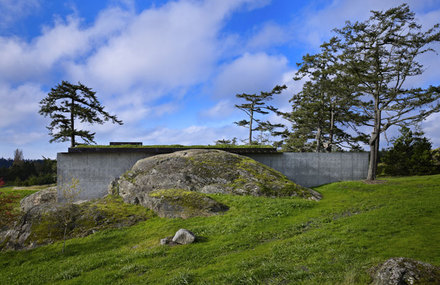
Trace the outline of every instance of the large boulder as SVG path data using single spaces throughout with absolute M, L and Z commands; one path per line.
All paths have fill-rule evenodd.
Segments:
M 0 231 L 0 250 L 9 250 L 28 249 L 43 245 L 52 243 L 64 239 L 64 234 L 67 239 L 77 237 L 84 237 L 97 231 L 109 228 L 118 228 L 132 225 L 140 221 L 146 220 L 148 217 L 153 216 L 151 212 L 142 207 L 124 203 L 121 198 L 117 199 L 113 197 L 106 197 L 101 199 L 79 204 L 44 203 L 30 207 L 13 226 L 7 229 Z
M 395 285 L 430 284 L 440 284 L 440 268 L 430 264 L 407 258 L 400 257 L 398 258 L 393 258 L 389 259 L 381 265 L 380 265 L 378 269 L 373 271 L 373 284 L 378 285 Z
M 49 187 L 49 188 L 42 190 L 39 191 L 28 196 L 24 198 L 20 201 L 20 207 L 22 212 L 26 212 L 31 208 L 38 205 L 45 204 L 52 204 L 57 202 L 57 191 L 56 187 Z
M 250 158 L 219 150 L 207 150 L 196 149 L 175 152 L 170 154 L 158 155 L 139 160 L 131 169 L 110 185 L 109 193 L 120 195 L 127 203 L 140 204 L 146 207 L 151 207 L 153 197 L 149 194 L 154 191 L 165 189 L 180 189 L 204 193 L 214 193 L 276 197 L 281 196 L 295 196 L 318 201 L 322 196 L 315 191 L 298 185 L 279 172 Z

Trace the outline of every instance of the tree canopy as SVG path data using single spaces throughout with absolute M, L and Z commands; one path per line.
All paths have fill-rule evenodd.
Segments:
M 351 95 L 351 86 L 345 78 L 335 51 L 334 42 L 327 43 L 321 46 L 321 53 L 313 55 L 308 54 L 302 57 L 302 62 L 298 64 L 299 69 L 294 78 L 294 80 L 307 79 L 301 91 L 293 95 L 290 101 L 293 109 L 289 112 L 277 112 L 292 123 L 291 130 L 287 130 L 283 135 L 285 138 L 283 148 L 287 150 L 300 151 L 332 151 L 346 147 L 359 149 L 358 141 L 362 141 L 365 137 L 359 136 L 356 127 L 366 118 L 360 114 L 356 112 L 356 106 L 360 101 Z M 354 131 L 350 134 L 347 129 Z
M 436 173 L 437 170 L 434 161 L 433 153 L 431 150 L 431 143 L 424 135 L 422 131 L 417 131 L 413 132 L 410 128 L 402 127 L 400 130 L 400 136 L 393 141 L 393 145 L 385 154 L 381 160 L 384 164 L 384 173 L 388 175 L 423 175 Z
M 375 179 L 377 167 L 377 161 L 380 139 L 380 134 L 395 125 L 417 124 L 431 114 L 440 110 L 440 86 L 414 87 L 408 83 L 408 79 L 423 74 L 423 66 L 418 60 L 419 56 L 425 53 L 433 51 L 431 44 L 440 41 L 439 23 L 425 31 L 415 20 L 415 16 L 406 3 L 397 7 L 384 11 L 372 11 L 372 16 L 364 22 L 347 23 L 342 29 L 336 29 L 337 39 L 337 46 L 340 51 L 339 55 L 347 81 L 354 84 L 352 95 L 360 100 L 359 111 L 369 119 L 362 124 L 373 129 L 369 136 L 370 156 L 370 162 L 367 180 Z
M 95 143 L 94 139 L 95 133 L 85 130 L 80 130 L 75 127 L 75 122 L 87 123 L 91 124 L 95 123 L 102 124 L 107 121 L 122 125 L 122 121 L 117 119 L 117 117 L 106 112 L 96 97 L 96 92 L 80 83 L 76 85 L 70 83 L 66 81 L 62 81 L 62 83 L 51 89 L 51 91 L 45 98 L 40 101 L 40 109 L 39 113 L 45 117 L 49 116 L 52 120 L 48 127 L 50 136 L 52 136 L 51 142 L 58 142 L 71 141 L 71 147 L 78 145 L 76 138 L 77 136 L 84 140 L 85 144 Z
M 279 94 L 288 87 L 284 85 L 282 86 L 275 86 L 271 92 L 260 92 L 260 94 L 247 94 L 245 93 L 236 95 L 237 98 L 244 99 L 246 102 L 235 106 L 236 107 L 244 112 L 249 118 L 234 123 L 241 126 L 249 128 L 249 134 L 248 143 L 250 146 L 253 142 L 252 132 L 258 130 L 262 131 L 269 130 L 275 126 L 267 121 L 264 121 L 257 117 L 258 114 L 265 115 L 269 113 L 270 107 L 265 102 L 272 100 L 274 94 Z

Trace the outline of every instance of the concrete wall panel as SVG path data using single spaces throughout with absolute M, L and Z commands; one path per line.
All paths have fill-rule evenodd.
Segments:
M 313 187 L 329 183 L 340 181 L 365 179 L 367 175 L 368 165 L 368 153 L 287 153 L 252 154 L 248 156 L 262 163 L 279 171 L 285 175 L 291 180 L 305 187 Z M 107 194 L 108 185 L 115 179 L 119 177 L 128 170 L 140 159 L 150 156 L 150 154 L 135 152 L 124 152 L 120 153 L 114 152 L 112 153 L 58 153 L 57 157 L 58 177 L 58 187 L 59 199 L 62 200 L 61 187 L 65 187 L 70 183 L 72 178 L 78 179 L 81 192 L 78 200 L 87 200 L 101 197 Z

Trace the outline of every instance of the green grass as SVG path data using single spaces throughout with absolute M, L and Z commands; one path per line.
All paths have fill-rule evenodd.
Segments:
M 68 240 L 65 255 L 60 254 L 62 245 L 58 243 L 28 251 L 0 253 L 0 284 L 211 284 L 369 284 L 368 269 L 391 257 L 403 256 L 416 259 L 436 265 L 440 264 L 440 175 L 402 178 L 387 178 L 387 183 L 368 185 L 360 181 L 335 183 L 315 188 L 325 197 L 319 203 L 298 198 L 274 198 L 216 195 L 209 195 L 231 209 L 223 215 L 186 219 L 168 219 L 156 217 L 129 228 L 103 231 L 85 238 Z M 159 240 L 176 232 L 180 228 L 187 228 L 200 237 L 198 242 L 190 245 L 169 247 L 159 245 Z
M 27 196 L 36 192 L 42 189 L 41 186 L 25 187 L 21 187 L 17 191 L 12 185 L 7 187 L 0 187 L 0 229 L 5 226 L 12 224 L 19 215 L 20 213 L 20 200 Z M 48 188 L 45 185 L 44 188 Z
M 182 148 L 189 149 L 187 148 L 196 149 L 204 149 L 233 148 L 241 148 L 239 149 L 246 148 L 273 148 L 273 146 L 267 145 L 181 145 L 177 144 L 175 145 L 79 145 L 75 147 L 78 148 Z

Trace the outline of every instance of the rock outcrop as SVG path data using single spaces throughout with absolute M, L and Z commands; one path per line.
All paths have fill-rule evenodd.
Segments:
M 398 258 L 392 258 L 388 260 L 381 265 L 379 267 L 372 275 L 373 279 L 373 284 L 378 285 L 395 285 L 430 284 L 440 284 L 440 268 L 430 264 L 407 258 L 400 257 Z
M 110 186 L 109 192 L 121 196 L 125 202 L 133 204 L 140 204 L 146 207 L 154 209 L 156 196 L 150 194 L 156 191 L 166 189 L 179 189 L 196 192 L 262 196 L 274 197 L 281 196 L 296 196 L 313 200 L 321 200 L 321 195 L 316 191 L 300 186 L 289 180 L 281 173 L 250 158 L 219 150 L 207 150 L 195 149 L 181 151 L 169 154 L 158 155 L 140 160 L 128 171 Z
M 49 188 L 42 190 L 39 191 L 28 196 L 24 198 L 20 201 L 20 207 L 22 212 L 26 212 L 31 208 L 38 205 L 45 204 L 52 204 L 57 202 L 57 191 L 56 187 L 49 187 Z
M 30 207 L 12 227 L 0 232 L 0 250 L 9 250 L 28 249 L 43 245 L 49 244 L 63 239 L 65 229 L 67 239 L 75 237 L 83 237 L 103 229 L 130 226 L 140 221 L 146 220 L 152 213 L 142 207 L 126 204 L 120 199 L 114 199 L 112 196 L 101 199 L 80 204 L 72 204 L 44 203 Z

